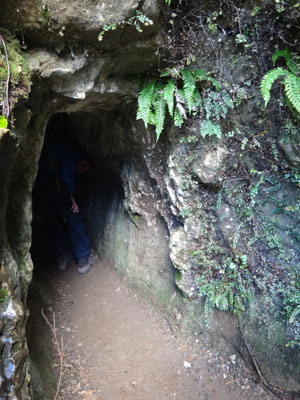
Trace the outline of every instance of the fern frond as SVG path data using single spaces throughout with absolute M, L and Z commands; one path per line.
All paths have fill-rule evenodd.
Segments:
M 200 93 L 198 89 L 196 88 L 195 92 L 194 93 L 194 107 L 196 107 L 200 109 L 202 108 L 202 102 Z
M 214 135 L 218 137 L 219 138 L 221 138 L 222 135 L 221 128 L 219 125 L 213 123 L 209 120 L 205 120 L 207 121 L 203 121 L 201 125 L 200 132 L 201 135 L 204 139 L 206 136 L 212 136 Z
M 147 122 L 151 125 L 154 125 L 155 127 L 155 115 L 153 110 L 151 108 L 149 115 L 149 122 Z
M 174 107 L 174 97 L 176 86 L 174 82 L 173 81 L 169 81 L 167 85 L 165 86 L 164 91 L 164 100 L 166 101 L 170 115 L 173 117 Z
M 193 76 L 191 71 L 185 68 L 182 72 L 183 85 L 184 93 L 186 101 L 189 111 L 190 114 L 193 106 L 194 92 L 196 88 L 195 82 L 195 78 Z
M 276 79 L 280 76 L 286 76 L 289 72 L 286 70 L 282 68 L 278 68 L 270 71 L 263 77 L 261 84 L 261 91 L 263 98 L 265 102 L 265 108 L 268 103 L 270 99 L 270 93 L 272 85 Z
M 175 126 L 180 127 L 182 126 L 183 122 L 184 122 L 183 117 L 178 107 L 178 103 L 175 109 L 174 116 L 174 122 Z
M 208 75 L 204 70 L 199 69 L 195 69 L 193 72 L 194 77 L 198 80 L 200 81 L 203 80 L 207 80 L 209 76 Z
M 286 95 L 288 99 L 295 109 L 300 113 L 300 78 L 290 73 L 286 76 L 286 78 L 284 83 Z
M 300 305 L 298 305 L 298 307 L 297 305 L 291 314 L 289 320 L 290 324 L 291 322 L 292 324 L 298 315 L 299 313 L 300 315 Z
M 279 57 L 284 57 L 286 61 L 287 64 L 290 59 L 290 53 L 288 49 L 284 49 L 286 50 L 279 50 L 275 51 L 275 52 L 272 57 L 273 64 L 274 66 L 276 62 Z
M 298 66 L 294 60 L 292 59 L 290 59 L 287 63 L 287 65 L 289 69 L 293 74 L 297 76 L 298 75 L 300 71 Z
M 144 122 L 146 129 L 148 125 L 150 122 L 149 116 L 150 117 L 151 108 L 155 92 L 156 86 L 156 80 L 152 80 L 140 93 L 138 99 L 138 107 L 136 119 L 142 119 Z
M 160 75 L 160 77 L 166 77 L 170 75 L 170 71 L 167 69 L 163 71 Z
M 155 103 L 155 114 L 154 112 L 155 117 L 156 137 L 157 142 L 163 129 L 164 128 L 165 114 L 166 103 L 164 97 L 164 93 L 162 90 Z
M 284 49 L 286 50 L 278 50 L 274 53 L 272 57 L 273 63 L 275 66 L 275 63 L 279 57 L 284 57 L 288 68 L 293 74 L 298 75 L 299 71 L 299 68 L 295 61 L 291 58 L 290 52 L 289 49 Z
M 218 81 L 214 78 L 210 77 L 208 77 L 208 79 L 215 87 L 218 93 L 221 89 L 221 86 Z

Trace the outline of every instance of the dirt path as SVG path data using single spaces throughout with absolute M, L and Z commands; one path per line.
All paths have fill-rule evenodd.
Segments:
M 64 362 L 60 400 L 161 400 L 166 399 L 189 400 L 274 400 L 273 396 L 254 383 L 253 375 L 235 354 L 222 355 L 202 348 L 196 343 L 192 346 L 174 337 L 164 319 L 148 305 L 144 304 L 137 295 L 130 291 L 115 272 L 99 261 L 86 276 L 79 276 L 73 264 L 66 273 L 55 275 L 54 282 L 56 297 L 55 309 L 58 334 L 63 337 L 64 349 Z M 58 370 L 57 360 L 54 367 Z

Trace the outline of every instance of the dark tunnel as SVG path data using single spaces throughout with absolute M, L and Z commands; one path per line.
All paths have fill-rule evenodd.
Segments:
M 121 168 L 125 160 L 123 155 L 111 154 L 109 148 L 113 145 L 109 136 L 105 138 L 107 131 L 97 125 L 97 118 L 86 113 L 71 114 L 65 113 L 59 113 L 52 116 L 48 123 L 45 135 L 43 148 L 39 164 L 39 171 L 43 162 L 49 158 L 47 147 L 48 142 L 54 143 L 56 147 L 62 143 L 68 148 L 81 149 L 81 159 L 88 160 L 89 169 L 81 172 L 76 171 L 75 178 L 76 187 L 74 197 L 79 207 L 86 231 L 92 246 L 98 250 L 105 227 L 107 214 L 112 211 L 112 207 L 118 207 L 124 196 L 120 174 Z M 53 268 L 55 263 L 51 250 L 50 241 L 46 226 L 39 212 L 41 199 L 36 194 L 36 182 L 33 192 L 32 252 L 34 261 L 39 257 L 39 253 L 44 253 L 40 258 L 50 260 L 49 268 Z M 66 233 L 68 229 L 66 220 L 62 218 L 62 222 Z M 95 143 L 95 134 L 100 143 L 98 149 Z M 33 262 L 37 268 L 40 262 Z M 60 167 L 51 165 L 54 169 Z M 89 118 L 96 118 L 91 122 Z
M 80 112 L 72 114 L 64 113 L 54 114 L 49 121 L 45 135 L 43 148 L 39 164 L 43 163 L 43 158 L 48 157 L 46 149 L 48 143 L 54 140 L 66 143 L 70 146 L 76 146 L 81 148 L 85 159 L 89 160 L 90 169 L 82 173 L 76 173 L 76 190 L 74 194 L 92 250 L 101 257 L 103 246 L 102 240 L 106 225 L 110 215 L 116 213 L 123 203 L 124 195 L 120 174 L 124 163 L 128 162 L 128 156 L 121 146 L 115 142 L 115 136 L 110 129 L 119 121 L 118 116 L 112 112 L 102 112 L 101 116 L 93 113 Z M 49 334 L 41 315 L 41 309 L 50 308 L 53 300 L 52 281 L 53 276 L 64 273 L 57 271 L 56 260 L 53 254 L 47 225 L 40 212 L 39 196 L 36 196 L 37 182 L 36 178 L 33 194 L 32 243 L 31 252 L 34 267 L 33 278 L 29 291 L 27 304 L 30 312 L 26 330 L 31 361 L 31 375 L 33 376 L 34 388 L 38 393 L 39 381 L 44 388 L 51 384 L 48 375 L 51 356 L 46 347 L 45 339 Z M 68 223 L 60 214 L 60 222 L 67 239 Z M 71 251 L 71 259 L 69 263 L 69 268 L 76 268 L 76 261 Z M 116 130 L 115 134 L 121 133 Z

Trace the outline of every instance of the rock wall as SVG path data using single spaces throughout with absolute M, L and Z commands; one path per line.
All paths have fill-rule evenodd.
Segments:
M 31 280 L 33 267 L 29 251 L 31 244 L 31 195 L 34 179 L 34 174 L 42 143 L 41 136 L 31 136 L 26 129 L 30 115 L 27 111 L 23 110 L 18 121 L 18 133 L 1 129 L 1 186 L 2 190 L 1 203 L 1 262 L 0 275 L 1 279 L 0 300 L 1 362 L 0 373 L 1 379 L 0 398 L 11 399 L 31 399 L 28 387 L 30 379 L 28 371 L 28 352 L 25 335 L 25 328 L 28 315 L 26 304 L 28 286 Z M 26 156 L 31 153 L 31 157 Z
M 21 100 L 15 108 L 15 124 L 11 131 L 2 130 L 0 135 L 1 189 L 0 217 L 1 221 L 1 258 L 0 327 L 1 337 L 0 398 L 30 399 L 31 395 L 28 372 L 28 355 L 25 334 L 27 289 L 31 279 L 32 264 L 29 254 L 31 235 L 31 193 L 46 125 L 53 114 L 62 113 L 59 118 L 92 156 L 94 168 L 83 189 L 85 195 L 85 215 L 93 242 L 99 253 L 148 298 L 161 309 L 174 325 L 199 334 L 207 342 L 222 349 L 233 345 L 249 362 L 249 352 L 259 365 L 265 380 L 292 392 L 299 391 L 299 351 L 294 342 L 299 338 L 299 314 L 292 320 L 289 313 L 296 306 L 297 290 L 296 281 L 299 265 L 298 206 L 299 184 L 299 122 L 290 117 L 286 109 L 274 101 L 267 111 L 263 108 L 259 87 L 263 74 L 272 67 L 271 58 L 276 45 L 290 42 L 293 49 L 299 16 L 298 9 L 282 2 L 181 2 L 161 15 L 161 2 L 142 1 L 108 2 L 49 1 L 27 0 L 6 2 L 2 9 L 6 27 L 19 37 L 33 75 L 33 83 L 29 101 Z M 210 100 L 221 115 L 225 91 L 235 107 L 221 120 L 222 138 L 202 137 L 200 127 L 204 115 L 192 118 L 180 130 L 168 126 L 157 144 L 152 129 L 146 130 L 141 122 L 135 120 L 136 84 L 128 77 L 156 70 L 168 57 L 178 66 L 183 63 L 204 69 L 218 78 L 223 88 L 222 96 Z M 155 22 L 138 34 L 134 27 L 120 24 L 126 19 L 136 15 L 136 10 L 146 15 Z M 103 26 L 112 22 L 120 25 L 115 31 L 109 30 L 100 42 L 96 39 Z M 191 26 L 184 47 L 177 37 L 187 35 L 187 26 Z M 162 36 L 163 22 L 167 28 Z

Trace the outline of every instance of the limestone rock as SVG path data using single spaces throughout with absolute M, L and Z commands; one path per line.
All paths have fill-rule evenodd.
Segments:
M 221 143 L 217 143 L 213 144 L 209 143 L 210 144 L 203 144 L 199 150 L 198 157 L 192 164 L 192 170 L 203 184 L 215 185 L 221 181 L 226 173 L 225 169 L 225 161 L 228 154 L 229 153 L 225 145 Z
M 189 259 L 190 259 L 188 250 L 189 248 L 187 237 L 182 227 L 177 227 L 172 233 L 170 237 L 170 242 L 169 246 L 170 252 L 170 257 L 173 264 L 180 272 L 180 278 L 176 279 L 176 284 L 187 297 L 191 297 L 194 293 L 194 289 L 193 285 L 194 278 L 191 272 Z
M 134 16 L 139 5 L 138 0 L 128 0 L 116 3 L 115 1 L 96 2 L 92 0 L 88 0 L 84 2 L 77 0 L 73 1 L 69 0 L 62 1 L 52 0 L 45 1 L 37 0 L 29 0 L 21 3 L 15 0 L 6 3 L 2 10 L 6 25 L 13 32 L 21 27 L 27 40 L 33 43 L 47 47 L 50 44 L 62 49 L 65 43 L 74 46 L 85 44 L 92 44 L 99 47 L 107 47 L 107 43 L 103 42 L 98 42 L 98 36 L 104 26 L 109 25 L 113 23 L 117 24 Z M 138 10 L 145 13 L 154 20 L 157 20 L 159 12 L 158 1 L 152 2 L 148 0 L 144 6 L 145 11 L 142 9 Z M 113 40 L 113 48 L 119 47 L 120 30 Z M 153 24 L 146 29 L 147 36 L 153 34 Z
M 197 240 L 197 243 L 201 243 L 201 237 L 206 235 L 205 234 L 205 226 L 203 222 L 200 218 L 190 217 L 185 219 L 184 224 L 184 230 L 188 241 Z
M 287 160 L 291 165 L 295 167 L 299 167 L 300 165 L 300 144 L 297 140 L 297 137 L 293 137 L 292 135 L 283 135 L 279 141 L 278 143 L 280 148 L 283 152 Z
M 230 205 L 224 202 L 222 202 L 218 210 L 217 210 L 220 221 L 220 225 L 219 225 L 222 232 L 226 239 L 231 243 L 233 242 L 235 235 L 237 232 L 239 225 L 239 223 Z

